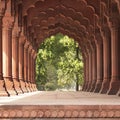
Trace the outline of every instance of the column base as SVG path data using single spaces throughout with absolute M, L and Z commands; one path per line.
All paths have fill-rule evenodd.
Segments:
M 84 91 L 87 91 L 88 85 L 88 83 L 86 83 L 84 89 Z
M 95 82 L 94 82 L 91 87 L 90 92 L 93 92 L 95 88 L 95 84 L 96 86 Z
M 113 95 L 117 94 L 118 90 L 119 92 L 120 86 L 120 81 L 115 81 L 113 80 L 110 82 L 110 86 L 108 91 L 108 95 Z
M 100 91 L 101 94 L 106 94 L 109 88 L 110 82 L 111 81 L 107 79 L 107 81 L 105 78 L 102 84 L 102 87 Z
M 30 89 L 32 93 L 34 91 L 32 87 L 32 83 L 29 83 Z
M 30 86 L 28 81 L 27 83 L 26 81 L 26 87 L 28 92 L 31 92 Z
M 35 91 L 36 91 L 35 88 L 34 83 L 32 83 L 32 90 Z
M 36 84 L 34 84 L 34 87 L 35 91 L 38 91 Z
M 21 79 L 20 80 L 21 90 L 22 88 L 23 93 L 27 93 L 28 91 L 26 87 L 26 83 Z
M 23 92 L 20 86 L 21 86 L 20 83 L 17 78 L 13 78 L 14 83 L 14 87 L 18 94 L 22 94 Z
M 99 93 L 102 85 L 102 82 L 97 82 L 97 84 L 96 84 L 94 92 L 97 93 Z
M 14 84 L 11 77 L 4 77 L 5 83 L 5 87 L 8 93 L 8 96 L 15 95 L 17 95 L 18 94 L 15 89 L 14 86 Z
M 117 94 L 119 97 L 120 95 L 120 88 Z
M 9 94 L 6 90 L 5 87 L 4 83 L 5 85 L 4 80 L 0 80 L 0 96 L 9 96 Z
M 85 90 L 86 82 L 84 82 L 82 89 L 83 92 Z
M 91 83 L 89 83 L 87 88 L 86 91 L 89 92 L 91 88 Z
M 27 87 L 27 82 L 25 82 L 25 92 L 28 93 L 29 91 Z

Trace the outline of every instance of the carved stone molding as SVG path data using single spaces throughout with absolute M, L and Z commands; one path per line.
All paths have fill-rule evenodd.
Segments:
M 21 106 L 17 105 L 13 105 L 9 106 L 5 105 L 6 106 L 1 106 L 0 111 L 0 118 L 32 118 L 53 118 L 51 119 L 60 118 L 92 118 L 112 118 L 112 119 L 116 118 L 120 118 L 120 105 L 115 106 L 109 105 L 77 105 L 79 106 L 71 105 L 65 105 L 67 106 L 61 105 L 29 105 L 23 105 Z

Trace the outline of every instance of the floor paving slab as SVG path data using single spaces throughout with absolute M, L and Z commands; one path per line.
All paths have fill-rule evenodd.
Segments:
M 48 92 L 42 91 L 38 91 L 36 92 L 30 93 L 17 96 L 7 97 L 0 97 L 0 117 L 1 119 L 5 118 L 20 119 L 22 118 L 27 120 L 28 119 L 34 119 L 47 120 L 48 118 L 52 120 L 57 120 L 62 119 L 69 120 L 86 119 L 101 119 L 99 120 L 105 119 L 109 119 L 107 120 L 113 119 L 120 120 L 120 97 L 114 95 L 108 96 L 110 95 L 104 95 L 86 92 L 80 92 L 68 91 L 70 92 L 57 91 L 51 92 L 53 91 Z
M 6 97 L 0 97 L 0 105 L 120 105 L 120 97 L 113 95 L 108 95 L 98 94 L 86 92 L 73 92 L 75 91 L 66 92 L 56 91 L 52 92 L 38 91 L 33 93 L 23 94 L 18 96 Z

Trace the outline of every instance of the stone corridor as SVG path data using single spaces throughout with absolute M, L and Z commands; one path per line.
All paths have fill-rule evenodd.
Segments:
M 106 118 L 111 119 L 120 119 L 120 53 L 120 48 L 119 50 L 120 42 L 120 0 L 0 0 L 0 119 L 17 119 L 21 118 L 26 119 L 43 118 L 47 119 L 48 118 L 54 119 L 58 118 L 73 119 L 77 118 L 104 119 Z M 61 32 L 63 35 L 67 35 L 77 41 L 82 52 L 83 59 L 84 65 L 84 82 L 82 92 L 41 92 L 37 90 L 35 78 L 35 63 L 37 55 L 38 50 L 40 45 L 44 40 L 46 38 Z
M 83 91 L 90 92 L 113 95 L 117 94 L 120 95 L 120 48 L 119 50 L 120 42 L 119 43 L 120 35 L 120 0 L 0 0 L 0 96 L 8 96 L 21 94 L 35 91 L 37 90 L 35 80 L 35 62 L 39 46 L 45 38 L 49 37 L 58 33 L 62 33 L 63 34 L 73 38 L 77 41 L 82 52 L 83 59 L 84 65 L 84 80 Z

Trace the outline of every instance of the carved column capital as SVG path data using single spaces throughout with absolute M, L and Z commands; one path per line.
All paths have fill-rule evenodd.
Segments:
M 14 28 L 12 32 L 12 37 L 15 38 L 19 37 L 20 35 L 19 27 L 14 27 Z
M 21 44 L 25 44 L 26 41 L 26 37 L 24 36 L 20 36 L 19 43 Z
M 107 24 L 103 24 L 101 27 L 101 31 L 104 32 L 104 33 L 109 31 L 109 26 Z
M 23 0 L 18 0 L 17 2 L 18 4 L 22 4 Z
M 5 8 L 5 1 L 1 1 L 0 4 L 0 17 L 3 17 L 4 16 Z
M 31 53 L 33 48 L 31 45 L 31 43 L 28 48 L 28 52 Z
M 104 40 L 103 42 L 107 40 L 108 38 L 109 40 L 110 33 L 110 29 L 108 25 L 103 25 L 101 28 L 101 35 Z
M 2 8 L 0 8 L 0 17 L 1 19 L 4 15 L 4 9 Z
M 32 47 L 32 51 L 31 54 L 33 58 L 34 55 L 34 49 Z
M 14 17 L 6 16 L 4 17 L 3 18 L 3 28 L 9 29 L 13 27 L 14 19 Z
M 110 23 L 110 27 L 113 29 L 118 29 L 120 26 L 120 18 L 116 17 L 112 17 L 109 19 Z
M 36 51 L 34 51 L 34 55 L 33 58 L 36 59 L 37 55 Z
M 100 33 L 97 33 L 95 36 L 96 40 L 97 45 L 98 44 L 102 44 L 103 42 L 103 41 L 102 37 Z
M 25 45 L 24 43 L 24 48 L 27 49 L 28 49 L 28 48 L 30 44 L 26 39 Z

